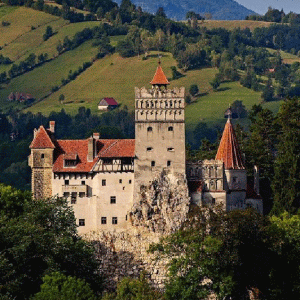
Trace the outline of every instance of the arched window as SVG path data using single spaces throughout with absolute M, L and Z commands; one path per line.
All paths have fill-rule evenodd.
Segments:
M 169 126 L 168 129 L 168 131 L 173 131 L 173 126 Z
M 151 126 L 147 128 L 148 133 L 149 132 L 152 132 L 153 130 Z

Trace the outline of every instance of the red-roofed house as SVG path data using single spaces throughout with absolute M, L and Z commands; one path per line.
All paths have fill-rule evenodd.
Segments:
M 105 98 L 101 99 L 98 105 L 98 109 L 101 110 L 108 110 L 113 109 L 117 107 L 118 107 L 119 104 L 117 102 L 114 98 Z

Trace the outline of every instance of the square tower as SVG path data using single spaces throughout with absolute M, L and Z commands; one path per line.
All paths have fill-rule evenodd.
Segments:
M 135 197 L 140 191 L 142 186 L 148 186 L 151 181 L 164 170 L 169 173 L 185 175 L 185 142 L 184 93 L 184 87 L 171 89 L 167 89 L 168 81 L 160 65 L 159 65 L 152 81 L 152 89 L 148 90 L 145 88 L 135 88 L 135 183 Z

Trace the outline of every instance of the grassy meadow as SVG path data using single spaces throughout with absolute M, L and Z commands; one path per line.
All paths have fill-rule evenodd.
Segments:
M 145 61 L 141 57 L 123 58 L 116 54 L 110 55 L 95 62 L 75 79 L 56 92 L 51 93 L 52 87 L 61 85 L 62 78 L 67 78 L 70 71 L 75 71 L 85 62 L 92 61 L 97 52 L 97 48 L 92 46 L 92 41 L 86 42 L 77 48 L 57 56 L 57 44 L 67 36 L 71 38 L 79 31 L 99 25 L 99 21 L 72 23 L 61 18 L 23 7 L 14 7 L 0 6 L 0 20 L 10 22 L 10 26 L 0 27 L 0 54 L 7 56 L 17 63 L 23 60 L 31 53 L 38 55 L 42 53 L 48 53 L 48 57 L 54 59 L 33 70 L 13 79 L 0 90 L 0 105 L 2 110 L 6 110 L 12 106 L 21 110 L 36 113 L 41 112 L 47 115 L 52 111 L 60 111 L 63 107 L 69 114 L 76 114 L 79 107 L 84 106 L 91 109 L 92 113 L 98 113 L 97 104 L 104 97 L 114 97 L 124 108 L 125 104 L 129 109 L 134 109 L 134 87 L 151 87 L 150 82 L 156 70 L 159 52 L 152 51 Z M 211 68 L 181 72 L 183 76 L 176 80 L 171 80 L 172 75 L 171 67 L 178 65 L 170 53 L 163 53 L 162 66 L 166 75 L 170 81 L 170 87 L 183 86 L 188 90 L 191 84 L 197 84 L 199 88 L 199 94 L 186 108 L 186 118 L 188 126 L 192 126 L 200 121 L 210 124 L 224 122 L 224 112 L 229 105 L 236 100 L 241 100 L 248 110 L 253 105 L 261 102 L 260 93 L 243 87 L 237 82 L 222 83 L 218 91 L 213 91 L 209 83 L 214 77 L 218 70 Z M 7 102 L 7 97 L 12 92 L 30 93 L 37 99 L 49 96 L 25 110 L 24 104 Z M 262 26 L 263 22 L 243 21 L 205 21 L 203 25 L 224 27 L 228 29 L 236 27 Z M 46 41 L 43 41 L 43 35 L 50 24 L 55 34 Z M 114 47 L 123 36 L 111 37 L 111 43 Z M 278 109 L 279 103 L 265 105 L 275 111 Z M 1 65 L 0 72 L 9 70 L 10 65 L 6 66 Z M 64 101 L 60 102 L 59 97 L 62 93 L 65 97 Z
M 244 29 L 249 28 L 251 31 L 258 27 L 268 27 L 272 25 L 274 23 L 270 22 L 257 21 L 247 20 L 205 20 L 203 21 L 198 21 L 198 26 L 202 27 L 206 27 L 208 29 L 220 28 L 224 28 L 228 30 L 232 30 L 237 28 Z

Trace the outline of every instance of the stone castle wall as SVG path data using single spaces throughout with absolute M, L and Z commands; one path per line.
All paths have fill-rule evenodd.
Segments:
M 140 271 L 145 271 L 148 275 L 149 279 L 153 286 L 159 289 L 163 289 L 167 279 L 167 268 L 168 260 L 164 259 L 157 259 L 156 253 L 152 254 L 148 252 L 149 246 L 153 243 L 158 243 L 160 238 L 170 234 L 178 230 L 187 219 L 190 201 L 187 185 L 184 176 L 175 176 L 174 174 L 163 171 L 157 174 L 152 183 L 144 187 L 139 199 L 133 206 L 129 214 L 130 217 L 131 227 L 123 232 L 110 232 L 102 231 L 92 232 L 84 236 L 87 239 L 93 241 L 96 249 L 97 257 L 100 262 L 100 271 L 106 280 L 105 285 L 110 289 L 114 289 L 118 281 L 124 277 L 128 276 L 133 277 L 139 277 Z

